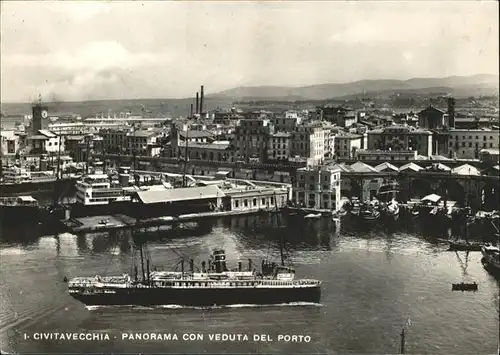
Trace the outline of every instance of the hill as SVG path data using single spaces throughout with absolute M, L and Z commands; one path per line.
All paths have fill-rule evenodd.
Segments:
M 499 81 L 499 75 L 481 74 L 470 76 L 454 76 L 442 78 L 415 78 L 407 80 L 363 80 L 354 82 L 325 84 L 297 87 L 275 86 L 256 86 L 238 87 L 207 96 L 214 98 L 229 98 L 235 100 L 285 100 L 289 101 L 302 100 L 323 100 L 335 98 L 343 98 L 372 95 L 389 95 L 399 93 L 427 94 L 437 92 L 441 94 L 446 93 L 462 97 L 482 95 L 494 95 L 498 93 Z

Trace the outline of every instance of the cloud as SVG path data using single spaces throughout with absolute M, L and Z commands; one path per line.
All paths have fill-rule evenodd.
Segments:
M 478 72 L 498 73 L 498 4 L 494 2 L 342 2 L 168 2 L 101 1 L 32 2 L 15 1 L 2 3 L 1 21 L 1 100 L 25 100 L 42 92 L 51 92 L 59 98 L 76 100 L 80 99 L 114 97 L 185 97 L 193 95 L 201 83 L 211 92 L 241 85 L 298 85 L 380 78 L 404 78 L 422 76 L 468 75 Z

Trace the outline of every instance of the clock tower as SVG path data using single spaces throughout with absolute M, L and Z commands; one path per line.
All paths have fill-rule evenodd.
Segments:
M 35 136 L 37 134 L 39 130 L 47 128 L 49 119 L 48 116 L 48 108 L 44 106 L 39 102 L 32 107 L 32 132 Z

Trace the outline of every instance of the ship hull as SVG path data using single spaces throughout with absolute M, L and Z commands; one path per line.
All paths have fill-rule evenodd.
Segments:
M 111 293 L 84 294 L 80 293 L 71 293 L 72 297 L 88 306 L 99 306 L 126 305 L 149 306 L 173 305 L 207 307 L 214 306 L 225 306 L 241 304 L 264 305 L 298 303 L 319 303 L 321 298 L 321 286 L 312 287 L 297 287 L 279 288 L 275 287 L 263 288 L 256 287 L 242 288 L 226 288 L 222 289 L 210 288 L 185 288 L 181 289 L 169 288 L 113 288 Z
M 33 224 L 37 224 L 39 221 L 39 210 L 38 206 L 0 206 L 0 225 L 11 226 L 18 225 Z

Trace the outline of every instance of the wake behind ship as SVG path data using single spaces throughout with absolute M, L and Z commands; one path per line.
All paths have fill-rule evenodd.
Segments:
M 181 271 L 149 271 L 149 261 L 140 281 L 136 275 L 133 280 L 128 274 L 115 277 L 79 277 L 69 280 L 69 292 L 72 297 L 88 306 L 109 305 L 132 305 L 149 306 L 170 305 L 193 306 L 217 306 L 241 304 L 263 305 L 274 304 L 301 303 L 319 303 L 321 298 L 321 282 L 317 280 L 303 279 L 294 280 L 295 272 L 293 268 L 266 262 L 262 262 L 262 271 L 258 272 L 252 268 L 252 263 L 249 259 L 248 271 L 244 271 L 240 261 L 238 269 L 229 271 L 226 266 L 225 253 L 223 249 L 218 249 L 213 252 L 212 259 L 208 263 L 208 269 L 203 261 L 200 272 L 194 272 L 194 262 L 190 259 L 190 271 L 184 272 L 183 262 Z

